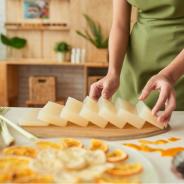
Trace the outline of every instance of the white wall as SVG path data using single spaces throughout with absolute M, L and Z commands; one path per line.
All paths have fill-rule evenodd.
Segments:
M 4 26 L 5 18 L 5 1 L 7 0 L 0 0 L 0 32 L 5 32 Z M 6 49 L 2 44 L 0 41 L 0 59 L 5 59 L 6 55 Z

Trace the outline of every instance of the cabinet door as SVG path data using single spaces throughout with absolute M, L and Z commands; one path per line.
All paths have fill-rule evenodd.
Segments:
M 8 106 L 7 93 L 7 67 L 5 63 L 0 63 L 0 106 Z

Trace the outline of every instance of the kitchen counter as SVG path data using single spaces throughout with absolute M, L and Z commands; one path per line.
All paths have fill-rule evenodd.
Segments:
M 143 155 L 150 160 L 153 165 L 156 169 L 160 178 L 160 183 L 184 183 L 184 180 L 179 179 L 172 173 L 171 168 L 171 162 L 172 158 L 170 157 L 162 157 L 157 153 L 144 153 L 142 152 Z M 162 148 L 179 147 L 184 147 L 184 112 L 174 112 L 170 123 L 171 127 L 170 131 L 164 134 L 148 138 L 145 139 L 147 140 L 151 140 L 166 139 L 172 137 L 177 137 L 181 139 L 179 141 L 166 144 L 167 145 L 161 145 Z M 17 119 L 21 116 L 22 112 L 23 114 L 26 110 L 26 108 L 12 108 L 11 111 L 6 114 L 6 117 L 11 120 L 15 123 L 17 123 Z M 17 144 L 30 144 L 30 142 L 23 137 L 17 133 L 15 131 L 11 130 L 12 133 L 16 139 Z M 138 139 L 136 140 L 128 140 L 124 141 L 122 140 L 114 141 L 114 143 L 121 143 L 119 144 L 126 143 L 137 143 Z

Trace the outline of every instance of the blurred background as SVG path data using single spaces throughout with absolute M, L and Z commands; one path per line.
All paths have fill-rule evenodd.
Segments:
M 91 84 L 101 78 L 106 74 L 108 66 L 108 37 L 112 21 L 112 0 L 0 0 L 0 31 L 1 35 L 0 44 L 0 106 L 29 106 L 38 107 L 42 106 L 49 100 L 56 101 L 63 104 L 66 98 L 69 96 L 82 100 L 88 93 Z M 136 22 L 136 10 L 133 9 L 132 14 L 131 26 Z

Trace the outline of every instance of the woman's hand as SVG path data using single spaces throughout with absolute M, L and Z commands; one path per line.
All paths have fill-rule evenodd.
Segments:
M 110 99 L 114 93 L 115 93 L 119 86 L 120 80 L 120 79 L 119 75 L 109 74 L 108 73 L 105 77 L 100 80 L 96 82 L 91 85 L 90 92 L 89 96 L 94 99 L 97 100 L 102 96 L 102 97 L 106 99 Z
M 143 90 L 141 95 L 139 98 L 140 100 L 144 100 L 148 97 L 152 90 L 159 90 L 160 92 L 159 97 L 155 105 L 152 110 L 152 113 L 157 116 L 158 111 L 161 110 L 165 105 L 165 108 L 162 114 L 158 117 L 158 121 L 165 123 L 169 123 L 167 122 L 171 119 L 170 118 L 173 110 L 174 111 L 176 107 L 176 101 L 175 92 L 169 79 L 165 76 L 159 73 L 151 78 L 147 83 Z

